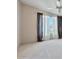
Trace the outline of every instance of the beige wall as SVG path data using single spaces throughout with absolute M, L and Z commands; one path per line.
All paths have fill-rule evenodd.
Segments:
M 36 42 L 37 40 L 37 27 L 36 29 L 37 25 L 36 26 L 37 22 L 36 18 L 37 19 L 36 17 L 37 15 L 36 14 L 36 10 L 33 8 L 28 6 L 22 5 L 22 23 L 21 21 L 22 25 L 21 29 L 22 27 L 21 35 L 22 33 L 21 38 L 22 39 L 21 42 L 22 44 L 27 43 Z
M 17 4 L 17 47 L 19 47 L 21 42 L 21 37 L 20 39 L 21 35 L 20 37 L 21 31 L 21 4 L 19 0 L 16 1 L 18 1 Z
M 21 40 L 21 44 L 28 43 L 36 42 L 37 40 L 37 12 L 41 12 L 45 14 L 51 15 L 51 14 L 37 9 L 30 6 L 29 6 L 22 4 L 22 13 L 21 18 L 22 16 L 21 23 L 21 33 L 20 31 L 21 35 L 21 38 L 20 36 Z

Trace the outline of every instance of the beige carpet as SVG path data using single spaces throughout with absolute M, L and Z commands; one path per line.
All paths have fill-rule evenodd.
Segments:
M 18 52 L 18 59 L 62 59 L 62 40 L 48 40 L 50 41 L 45 41 L 38 43 L 26 44 L 21 46 Z

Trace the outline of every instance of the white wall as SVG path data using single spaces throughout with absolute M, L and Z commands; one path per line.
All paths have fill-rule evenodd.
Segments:
M 29 6 L 22 4 L 22 13 L 21 17 L 22 15 L 21 24 L 21 44 L 28 43 L 36 42 L 37 40 L 37 12 L 41 12 L 48 15 L 51 15 L 51 14 L 37 9 L 30 6 Z M 54 15 L 52 15 L 52 16 L 53 16 Z

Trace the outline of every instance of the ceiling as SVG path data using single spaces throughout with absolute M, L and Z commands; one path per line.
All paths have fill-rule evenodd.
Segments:
M 53 14 L 62 15 L 62 12 L 59 13 L 57 7 L 56 9 L 57 4 L 57 0 L 21 0 L 22 3 L 32 6 L 41 10 L 43 10 L 49 12 Z

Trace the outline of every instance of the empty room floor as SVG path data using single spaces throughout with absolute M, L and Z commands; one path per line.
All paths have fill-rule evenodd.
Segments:
M 62 40 L 60 39 L 58 40 L 51 40 L 40 42 L 29 44 L 25 44 L 20 47 L 18 53 L 18 59 L 62 59 Z

